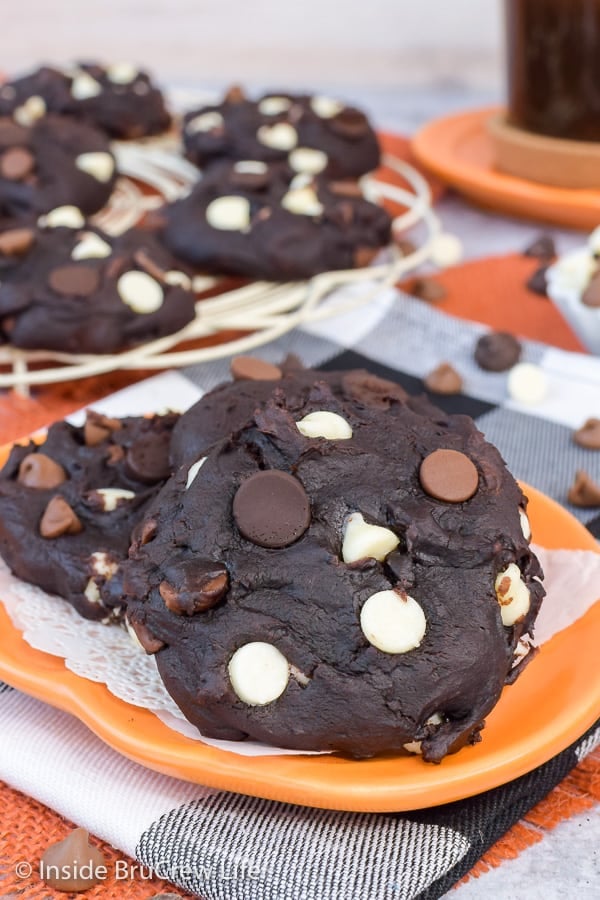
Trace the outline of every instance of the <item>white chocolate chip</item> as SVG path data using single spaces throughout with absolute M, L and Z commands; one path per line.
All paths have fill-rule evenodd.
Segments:
M 321 437 L 332 440 L 344 440 L 352 438 L 352 430 L 348 422 L 341 416 L 335 413 L 323 410 L 319 410 L 308 414 L 296 423 L 298 429 L 306 438 L 316 438 Z
M 340 101 L 326 96 L 316 95 L 311 99 L 310 104 L 313 111 L 321 118 L 332 118 L 341 112 L 344 106 Z
M 282 207 L 293 214 L 310 216 L 315 217 L 322 213 L 324 208 L 319 199 L 314 189 L 310 187 L 302 188 L 288 191 L 281 200 Z
M 306 173 L 313 175 L 320 173 L 325 169 L 328 163 L 328 157 L 323 151 L 305 147 L 298 147 L 289 154 L 288 161 L 292 169 L 297 172 Z
M 244 197 L 231 195 L 217 198 L 206 207 L 206 220 L 215 230 L 242 231 L 248 228 L 250 223 L 250 202 Z
M 422 741 L 412 741 L 403 745 L 404 749 L 409 752 L 420 755 L 422 752 Z M 443 723 L 443 718 L 439 713 L 435 713 L 427 719 L 425 724 L 436 726 Z
M 288 111 L 292 105 L 292 101 L 288 98 L 277 96 L 269 96 L 260 101 L 258 108 L 259 113 L 266 116 L 273 116 L 281 114 Z
M 135 80 L 139 73 L 138 69 L 130 62 L 120 62 L 107 66 L 106 73 L 108 79 L 115 84 L 128 84 Z
M 532 363 L 523 362 L 515 365 L 509 373 L 507 381 L 508 392 L 513 400 L 526 405 L 535 405 L 540 403 L 545 397 L 547 393 L 547 380 L 545 374 L 539 367 Z
M 401 594 L 394 590 L 383 590 L 370 596 L 362 607 L 360 618 L 361 628 L 369 643 L 383 652 L 393 654 L 406 653 L 418 647 L 423 639 L 426 629 L 426 619 L 422 609 L 415 599 L 406 594 Z
M 312 175 L 305 173 L 299 173 L 293 177 L 290 183 L 290 191 L 294 191 L 302 189 L 313 185 L 314 180 Z
M 524 510 L 520 507 L 519 513 L 521 528 L 524 538 L 528 541 L 531 539 L 532 533 L 529 519 L 527 515 Z
M 399 545 L 399 538 L 389 529 L 379 526 L 368 524 L 360 513 L 353 513 L 348 518 L 345 529 L 342 547 L 342 558 L 345 563 L 352 563 L 362 559 L 371 558 L 382 561 Z
M 117 291 L 122 301 L 138 314 L 149 314 L 158 310 L 163 305 L 164 295 L 162 286 L 147 273 L 135 270 L 130 270 L 121 275 L 117 283 Z
M 495 591 L 500 607 L 502 621 L 505 626 L 511 626 L 526 615 L 530 606 L 530 592 L 522 579 L 520 570 L 515 563 L 511 563 L 507 568 L 499 573 L 495 581 Z
M 234 171 L 241 174 L 265 174 L 268 170 L 267 164 L 261 161 L 247 160 L 235 162 L 233 169 Z
M 136 496 L 134 492 L 125 489 L 111 488 L 107 488 L 103 489 L 98 489 L 94 492 L 102 497 L 102 510 L 105 512 L 110 512 L 115 510 L 121 501 L 125 501 L 133 499 Z
M 439 267 L 446 267 L 456 265 L 463 258 L 463 250 L 461 242 L 455 235 L 448 233 L 440 233 L 434 237 L 430 246 L 430 257 L 432 262 Z
M 99 605 L 104 606 L 103 602 L 102 602 L 98 586 L 97 585 L 93 578 L 90 578 L 84 590 L 84 594 L 87 600 L 91 603 L 95 605 Z
M 190 277 L 184 273 L 178 270 L 170 270 L 164 273 L 163 279 L 165 283 L 171 286 L 176 286 L 184 288 L 186 290 L 190 290 L 192 286 L 192 281 Z
M 303 672 L 291 663 L 289 666 L 289 673 L 302 687 L 306 687 L 310 682 L 310 677 Z
M 511 668 L 514 668 L 518 665 L 528 656 L 532 649 L 531 636 L 528 634 L 524 634 L 519 640 L 513 654 L 513 660 Z
M 286 689 L 289 679 L 289 664 L 285 657 L 274 645 L 258 641 L 246 644 L 235 651 L 228 664 L 229 677 L 234 691 L 242 702 L 254 706 L 266 705 L 277 699 Z
M 102 91 L 102 85 L 88 73 L 84 71 L 80 71 L 73 79 L 71 86 L 71 94 L 74 99 L 79 100 L 84 100 L 98 96 Z
M 33 95 L 26 100 L 24 104 L 14 110 L 13 117 L 18 124 L 25 127 L 31 126 L 39 119 L 45 115 L 47 109 L 45 101 L 41 96 Z
M 192 282 L 192 290 L 197 293 L 202 293 L 214 287 L 218 284 L 218 279 L 213 276 L 198 275 L 193 277 Z
M 265 146 L 282 151 L 291 151 L 297 144 L 298 136 L 295 128 L 288 123 L 283 122 L 270 125 L 264 125 L 259 128 L 257 132 L 257 140 Z
M 88 174 L 102 183 L 107 183 L 113 175 L 115 167 L 114 159 L 110 153 L 104 152 L 88 152 L 79 155 L 75 160 L 75 164 L 78 169 Z
M 94 232 L 85 232 L 79 241 L 72 250 L 71 257 L 74 260 L 80 260 L 94 258 L 105 258 L 111 255 L 112 249 L 110 245 Z
M 96 551 L 91 556 L 89 561 L 92 569 L 96 575 L 100 575 L 109 580 L 111 579 L 118 569 L 118 563 L 112 559 L 105 551 Z
M 127 632 L 132 642 L 136 647 L 145 652 L 144 648 L 139 640 L 135 631 L 126 616 L 125 619 L 125 624 Z
M 198 133 L 207 133 L 222 127 L 224 123 L 223 115 L 216 111 L 207 111 L 196 116 L 187 122 L 185 126 L 185 132 L 191 135 Z
M 85 220 L 80 210 L 76 207 L 72 205 L 66 205 L 55 208 L 45 215 L 38 218 L 37 223 L 41 228 L 49 228 L 66 227 L 74 229 L 80 228 L 84 226 Z
M 190 488 L 196 477 L 200 469 L 206 460 L 206 457 L 202 457 L 189 467 L 186 484 L 186 490 Z

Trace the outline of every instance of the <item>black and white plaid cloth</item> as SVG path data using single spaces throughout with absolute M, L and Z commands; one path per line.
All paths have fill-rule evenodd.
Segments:
M 468 871 L 484 852 L 600 743 L 600 721 L 570 747 L 538 769 L 506 785 L 466 800 L 407 814 L 358 814 L 312 809 L 213 790 L 154 773 L 120 756 L 102 743 L 78 721 L 16 691 L 7 689 L 0 696 L 0 777 L 67 816 L 177 884 L 207 900 L 428 900 L 440 897 Z M 508 398 L 505 374 L 483 373 L 473 362 L 473 344 L 486 327 L 451 318 L 413 298 L 389 290 L 369 307 L 310 329 L 296 330 L 258 352 L 265 360 L 278 361 L 287 353 L 297 353 L 306 364 L 328 369 L 362 367 L 400 383 L 412 393 L 422 390 L 421 378 L 442 361 L 451 362 L 464 377 L 465 394 L 434 400 L 449 412 L 469 413 L 489 440 L 498 446 L 513 473 L 565 505 L 599 538 L 600 510 L 569 508 L 564 496 L 576 469 L 583 468 L 600 482 L 600 455 L 572 443 L 572 429 L 600 411 L 600 360 L 524 341 L 524 359 L 540 365 L 548 380 L 548 398 L 535 408 L 523 407 Z M 205 391 L 229 376 L 228 359 L 184 370 L 184 376 Z M 529 895 L 509 894 L 519 900 Z M 144 384 L 129 391 L 144 391 Z

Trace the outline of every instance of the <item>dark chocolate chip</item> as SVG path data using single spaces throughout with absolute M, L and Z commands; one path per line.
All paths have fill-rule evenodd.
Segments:
M 471 459 L 461 452 L 450 449 L 438 449 L 427 456 L 420 465 L 419 476 L 421 484 L 426 493 L 435 498 L 446 502 L 457 503 L 464 502 L 473 496 L 478 488 L 479 477 L 477 469 Z
M 229 578 L 226 568 L 222 563 L 199 560 L 190 560 L 165 571 L 166 577 L 159 586 L 159 592 L 168 609 L 178 615 L 191 615 L 208 610 L 216 605 L 227 591 L 229 584 Z
M 540 234 L 523 252 L 523 256 L 536 258 L 542 260 L 552 260 L 556 255 L 556 247 L 552 236 L 548 234 Z
M 363 113 L 358 110 L 351 107 L 345 107 L 328 121 L 332 131 L 348 139 L 359 139 L 368 133 L 370 127 L 368 121 Z
M 40 452 L 27 454 L 21 462 L 19 467 L 17 481 L 25 486 L 37 489 L 52 489 L 64 483 L 67 479 L 67 475 L 63 467 L 48 456 Z
M 547 297 L 547 281 L 546 274 L 549 267 L 548 265 L 544 265 L 536 270 L 526 283 L 527 289 L 534 293 L 538 294 L 540 296 Z
M 443 362 L 425 377 L 424 382 L 427 389 L 434 393 L 445 395 L 451 395 L 461 393 L 463 386 L 463 382 L 460 375 L 453 366 L 446 362 Z
M 239 355 L 233 358 L 230 365 L 231 373 L 235 380 L 243 380 L 262 381 L 279 380 L 282 376 L 282 372 L 280 368 L 261 359 L 250 356 Z
M 581 298 L 582 304 L 588 307 L 595 308 L 600 307 L 600 273 L 596 273 L 592 278 L 584 292 Z
M 306 530 L 310 523 L 310 503 L 301 481 L 280 470 L 273 469 L 256 473 L 243 481 L 238 489 L 233 502 L 233 514 L 239 530 L 246 539 L 260 546 L 268 548 L 281 548 L 289 545 L 298 539 Z
M 429 278 L 417 278 L 412 284 L 410 288 L 410 293 L 416 297 L 427 302 L 433 303 L 443 300 L 447 295 L 447 290 L 441 283 Z
M 94 293 L 98 287 L 100 279 L 98 270 L 88 265 L 68 264 L 51 270 L 48 276 L 48 283 L 52 290 L 61 295 L 85 297 Z
M 5 178 L 12 181 L 20 181 L 26 178 L 35 168 L 35 158 L 29 150 L 23 147 L 11 147 L 4 152 L 0 158 L 0 175 Z
M 578 507 L 583 507 L 583 508 L 600 506 L 600 485 L 591 478 L 588 473 L 583 470 L 577 470 L 574 481 L 568 492 L 567 498 L 570 503 Z
M 34 231 L 29 228 L 14 228 L 0 234 L 0 253 L 9 256 L 20 256 L 25 254 L 33 245 L 35 238 Z
M 595 450 L 600 449 L 600 419 L 594 418 L 589 418 L 573 435 L 573 439 L 575 443 L 582 447 Z
M 141 437 L 127 449 L 125 460 L 126 471 L 129 476 L 145 484 L 153 484 L 169 477 L 171 470 L 169 462 L 170 433 L 164 432 L 157 434 L 148 434 Z
M 48 538 L 55 538 L 65 534 L 75 534 L 81 532 L 83 527 L 78 517 L 72 508 L 62 496 L 58 495 L 52 498 L 47 505 L 40 521 L 39 529 L 41 537 Z
M 491 332 L 480 337 L 476 344 L 474 355 L 475 360 L 480 367 L 486 371 L 499 372 L 505 371 L 513 367 L 520 359 L 522 348 L 518 340 L 511 334 L 507 332 Z

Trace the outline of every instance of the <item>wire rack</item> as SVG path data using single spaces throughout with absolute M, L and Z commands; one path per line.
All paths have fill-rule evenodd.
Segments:
M 397 236 L 418 225 L 424 226 L 425 237 L 418 249 L 404 256 L 394 244 L 382 252 L 376 263 L 366 268 L 322 273 L 307 281 L 280 283 L 258 281 L 197 301 L 195 319 L 179 332 L 115 354 L 97 355 L 23 350 L 6 345 L 0 348 L 0 388 L 13 388 L 26 394 L 31 386 L 74 380 L 118 370 L 161 369 L 199 363 L 249 351 L 279 337 L 293 328 L 348 312 L 370 302 L 382 291 L 431 258 L 436 237 L 441 233 L 440 222 L 432 209 L 430 189 L 424 178 L 409 163 L 387 154 L 383 160 L 384 165 L 402 177 L 408 187 L 403 187 L 366 175 L 361 182 L 365 196 L 374 202 L 390 200 L 406 210 L 394 220 L 393 231 Z M 168 137 L 133 144 L 116 143 L 114 149 L 121 177 L 107 207 L 95 217 L 94 222 L 112 235 L 120 234 L 137 223 L 145 214 L 163 203 L 184 196 L 198 179 L 198 170 L 179 155 L 175 139 Z M 224 279 L 201 276 L 194 280 L 194 287 L 199 293 L 218 290 Z M 213 338 L 209 345 L 182 349 L 179 344 Z M 219 339 L 220 334 L 233 331 L 246 333 L 232 340 Z

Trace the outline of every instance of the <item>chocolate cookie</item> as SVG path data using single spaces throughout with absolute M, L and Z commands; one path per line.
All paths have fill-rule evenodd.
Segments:
M 41 218 L 39 226 L 14 228 L 0 233 L 0 336 L 15 346 L 28 349 L 42 349 L 75 353 L 110 353 L 178 331 L 195 317 L 195 300 L 189 276 L 178 269 L 169 252 L 149 232 L 133 229 L 118 238 L 112 238 L 86 223 L 80 211 L 73 207 L 61 207 Z
M 22 124 L 30 124 L 47 112 L 69 116 L 93 125 L 112 137 L 129 139 L 162 133 L 169 128 L 171 120 L 162 93 L 153 83 L 149 75 L 129 63 L 121 63 L 105 66 L 94 63 L 78 63 L 63 70 L 46 66 L 41 67 L 32 73 L 9 82 L 0 87 L 0 115 L 12 116 Z
M 364 266 L 374 257 L 378 249 L 389 243 L 391 230 L 390 218 L 383 208 L 365 200 L 356 184 L 330 182 L 322 176 L 294 175 L 286 164 L 268 164 L 254 159 L 235 163 L 214 163 L 187 197 L 164 208 L 164 240 L 175 254 L 202 270 L 276 280 L 288 280 L 306 278 L 324 271 Z
M 141 520 L 147 507 L 170 473 L 168 454 L 170 436 L 177 417 L 173 414 L 148 418 L 135 417 L 116 420 L 90 412 L 85 427 L 75 427 L 63 421 L 50 427 L 45 443 L 14 446 L 7 462 L 0 473 L 0 554 L 18 577 L 65 598 L 86 618 L 108 620 L 122 617 L 122 609 L 119 605 L 121 566 L 127 555 L 132 531 Z
M 529 637 L 544 593 L 537 560 L 530 551 L 526 500 L 494 447 L 487 443 L 467 416 L 448 416 L 417 400 L 358 401 L 342 386 L 366 380 L 364 373 L 338 373 L 335 391 L 315 372 L 310 390 L 288 393 L 286 379 L 274 384 L 271 398 L 256 405 L 250 419 L 208 450 L 206 457 L 180 469 L 155 500 L 133 547 L 124 580 L 129 622 L 148 651 L 154 652 L 164 684 L 187 718 L 209 737 L 238 740 L 250 737 L 287 748 L 342 751 L 361 758 L 387 751 L 416 750 L 432 762 L 476 739 L 505 684 L 515 680 L 530 652 Z
M 116 181 L 115 161 L 105 135 L 88 125 L 54 115 L 48 115 L 37 119 L 29 128 L 8 118 L 0 118 L 0 216 L 16 219 L 42 213 L 63 205 L 76 205 L 85 215 L 91 215 L 103 207 L 109 199 Z
M 329 97 L 285 94 L 268 94 L 256 101 L 248 100 L 240 88 L 232 88 L 220 104 L 200 108 L 185 114 L 183 126 L 183 138 L 186 156 L 197 165 L 203 167 L 217 160 L 227 159 L 232 161 L 255 160 L 266 162 L 287 161 L 295 173 L 324 174 L 331 178 L 355 178 L 376 168 L 381 160 L 377 137 L 364 113 Z

